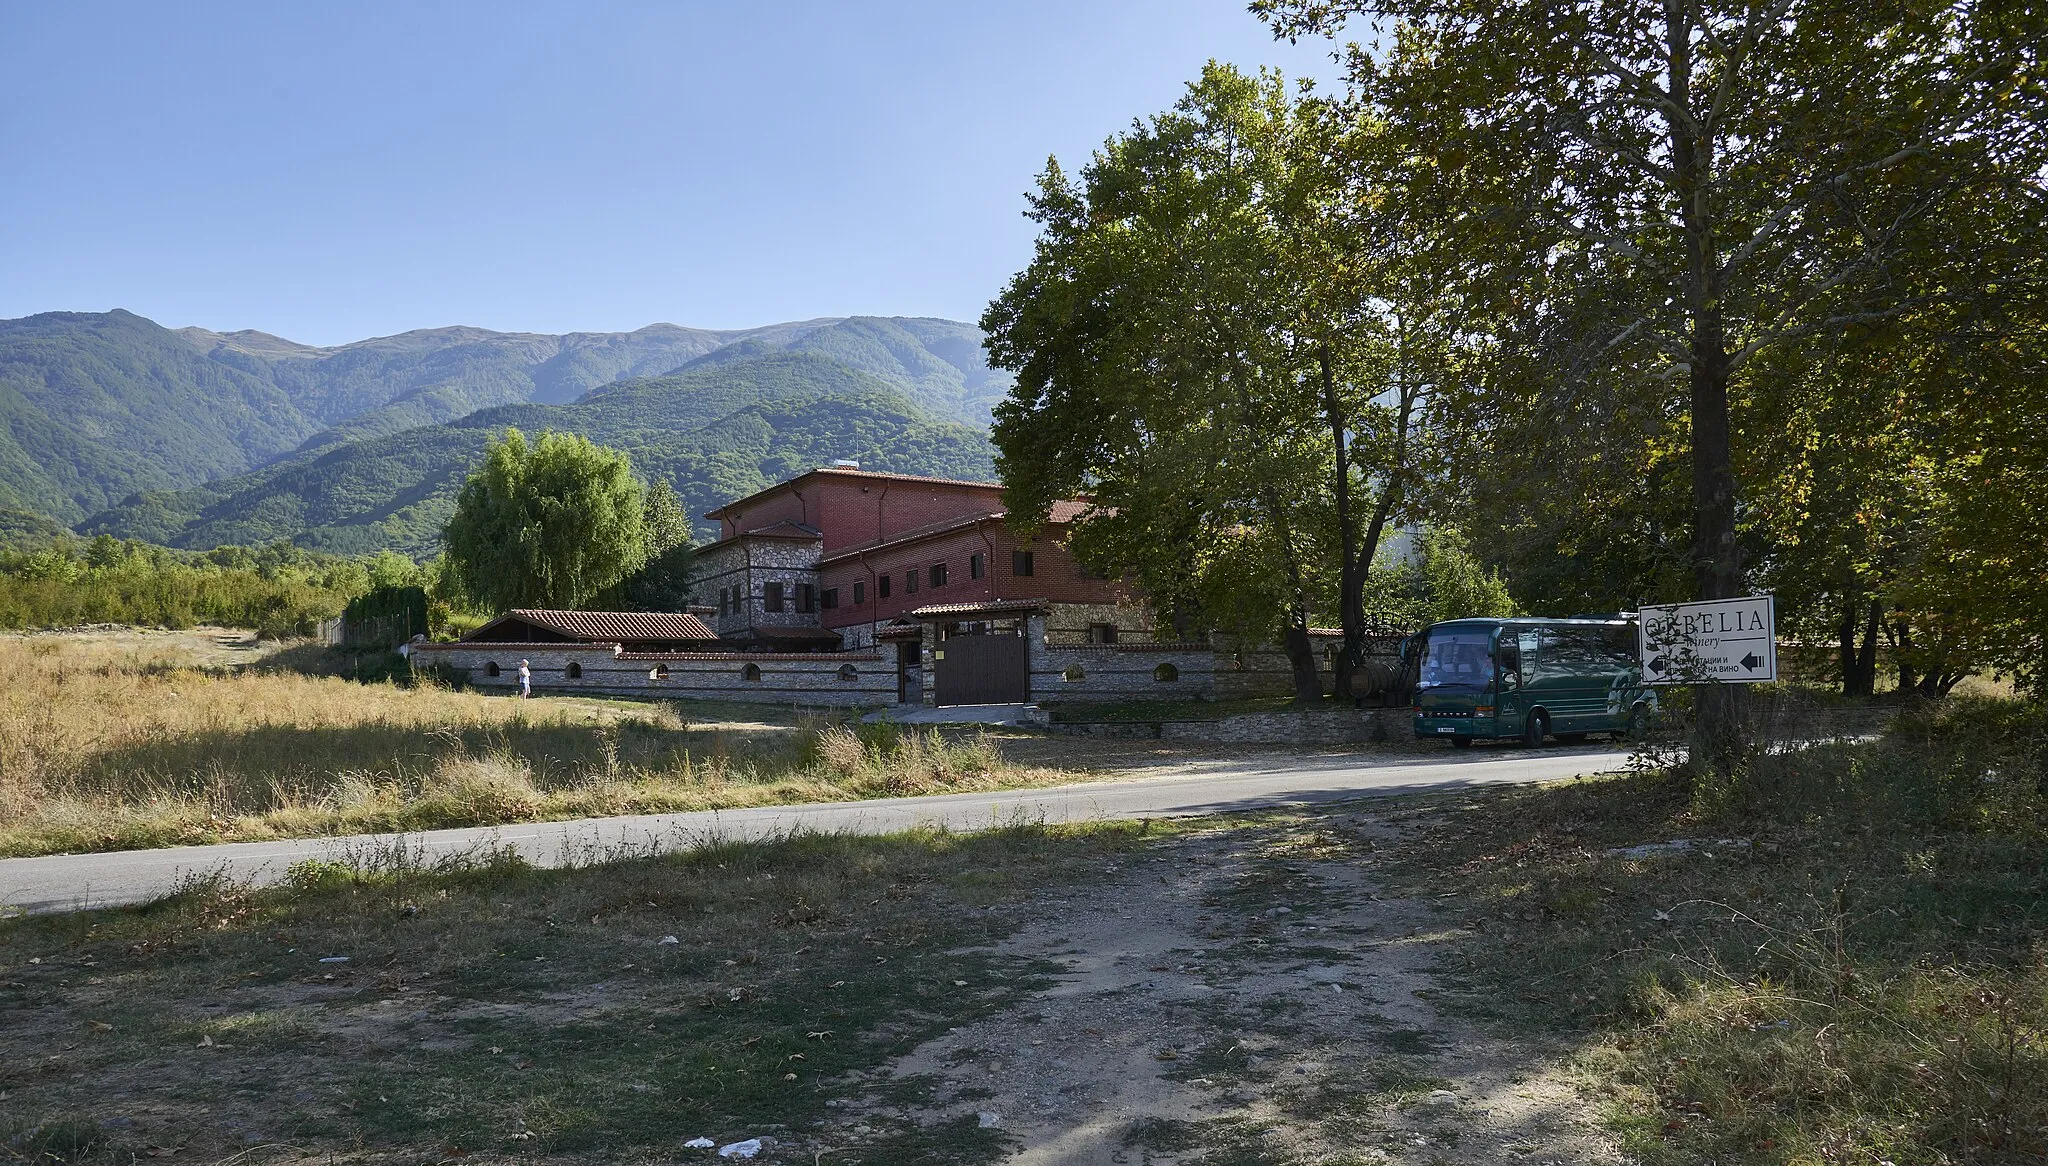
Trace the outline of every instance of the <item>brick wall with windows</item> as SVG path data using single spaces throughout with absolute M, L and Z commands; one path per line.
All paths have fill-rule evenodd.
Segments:
M 708 513 L 720 523 L 720 540 L 782 521 L 800 522 L 825 532 L 824 553 L 873 542 L 955 518 L 1001 510 L 1002 488 L 996 484 L 959 482 L 831 468 L 813 471 Z

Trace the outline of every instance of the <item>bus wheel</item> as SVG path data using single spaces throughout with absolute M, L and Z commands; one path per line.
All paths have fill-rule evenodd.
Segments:
M 1532 748 L 1540 747 L 1548 730 L 1547 716 L 1540 710 L 1530 712 L 1521 737 L 1521 745 Z
M 1625 732 L 1626 739 L 1635 742 L 1642 742 L 1648 734 L 1648 714 L 1646 706 L 1637 703 L 1631 710 Z
M 1473 743 L 1473 739 L 1468 737 L 1452 737 L 1449 742 L 1453 748 L 1460 749 L 1469 749 Z

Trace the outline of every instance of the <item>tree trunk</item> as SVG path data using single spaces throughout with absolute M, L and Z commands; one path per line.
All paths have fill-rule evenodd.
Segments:
M 1877 666 L 1877 651 L 1884 605 L 1882 599 L 1874 598 L 1870 601 L 1866 614 L 1862 645 L 1856 661 L 1857 688 L 1854 695 L 1866 698 L 1874 697 Z
M 1311 641 L 1308 635 L 1306 613 L 1297 608 L 1283 634 L 1282 645 L 1290 662 L 1295 691 L 1294 700 L 1303 703 L 1320 703 L 1323 697 L 1319 671 Z
M 1334 665 L 1334 692 L 1341 698 L 1354 699 L 1361 695 L 1353 690 L 1353 675 L 1362 654 L 1365 632 L 1363 602 L 1364 570 L 1370 563 L 1360 564 L 1357 542 L 1357 524 L 1351 498 L 1346 418 L 1337 394 L 1333 364 L 1327 340 L 1318 351 L 1325 417 L 1332 435 L 1334 472 L 1333 490 L 1340 550 L 1340 624 L 1343 634 L 1343 647 Z M 1300 686 L 1300 672 L 1297 664 L 1297 690 Z
M 1841 619 L 1838 625 L 1838 665 L 1842 694 L 1846 697 L 1858 696 L 1857 644 L 1856 637 L 1857 616 L 1862 602 L 1852 593 L 1844 598 Z
M 1687 249 L 1686 300 L 1691 329 L 1689 348 L 1695 537 L 1693 554 L 1699 597 L 1707 600 L 1738 597 L 1744 593 L 1744 573 L 1737 533 L 1731 433 L 1727 388 L 1730 371 L 1723 317 L 1721 274 L 1711 194 L 1714 163 L 1711 141 L 1693 135 L 1686 124 L 1672 117 L 1670 125 L 1675 186 Z M 1731 775 L 1743 750 L 1741 685 L 1695 685 L 1696 720 L 1691 751 L 1693 764 L 1723 779 Z M 1683 6 L 1666 1 L 1672 103 L 1680 109 L 1690 109 L 1691 24 L 1681 16 Z

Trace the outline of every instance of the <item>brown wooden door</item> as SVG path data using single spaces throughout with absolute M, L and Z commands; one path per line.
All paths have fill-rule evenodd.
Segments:
M 1028 700 L 1029 691 L 1027 639 L 1014 635 L 965 635 L 948 638 L 940 646 L 941 656 L 930 663 L 934 675 L 936 704 L 943 705 L 1018 703 Z

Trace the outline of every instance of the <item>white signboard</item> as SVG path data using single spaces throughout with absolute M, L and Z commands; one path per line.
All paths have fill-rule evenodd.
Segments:
M 1772 682 L 1777 679 L 1774 596 L 1762 595 L 1741 598 L 1643 607 L 1640 612 L 1639 645 L 1644 681 L 1649 684 L 1730 683 Z

